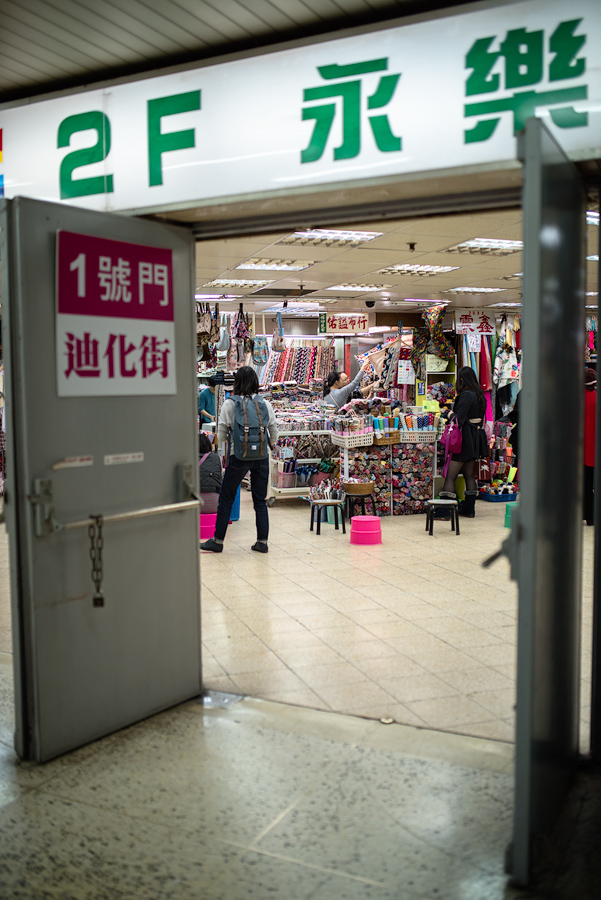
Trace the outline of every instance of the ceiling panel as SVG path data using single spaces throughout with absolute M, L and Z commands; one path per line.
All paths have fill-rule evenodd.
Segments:
M 111 0 L 0 0 L 0 57 L 8 61 L 0 71 L 0 103 L 160 68 L 182 64 L 286 41 L 394 19 L 401 15 L 429 9 L 445 8 L 442 0 L 284 0 Z

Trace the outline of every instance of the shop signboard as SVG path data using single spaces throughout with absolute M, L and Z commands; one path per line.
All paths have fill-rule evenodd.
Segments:
M 176 394 L 172 250 L 130 243 L 59 230 L 57 234 L 56 339 L 57 384 L 59 397 L 159 395 Z
M 135 212 L 189 207 L 215 200 L 224 202 L 289 190 L 409 177 L 415 172 L 516 168 L 516 136 L 529 116 L 541 117 L 573 160 L 601 157 L 601 7 L 597 0 L 543 0 L 522 0 L 485 8 L 445 11 L 438 17 L 217 64 L 210 64 L 0 110 L 0 194 L 43 198 L 95 209 Z
M 454 311 L 455 319 L 455 328 L 457 334 L 473 335 L 489 335 L 495 333 L 495 318 L 486 307 L 485 309 L 459 309 Z M 473 340 L 473 346 L 480 345 L 480 341 Z
M 319 318 L 319 334 L 323 334 L 348 335 L 366 332 L 369 326 L 369 318 L 367 314 L 336 314 L 320 313 Z

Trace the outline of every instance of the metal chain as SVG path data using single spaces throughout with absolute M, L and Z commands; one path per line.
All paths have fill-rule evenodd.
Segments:
M 90 540 L 90 548 L 89 553 L 92 564 L 91 578 L 94 584 L 97 597 L 102 594 L 101 588 L 103 577 L 103 563 L 102 559 L 103 541 L 102 529 L 103 525 L 103 518 L 100 514 L 96 516 L 90 516 L 92 523 L 88 528 L 88 533 Z

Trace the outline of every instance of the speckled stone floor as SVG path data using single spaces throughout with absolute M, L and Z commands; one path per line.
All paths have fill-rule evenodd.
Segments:
M 265 900 L 271 897 L 301 900 L 547 900 L 551 897 L 590 900 L 599 896 L 581 889 L 574 895 L 564 872 L 551 874 L 543 894 L 511 890 L 503 870 L 504 850 L 511 836 L 513 780 L 512 743 L 419 728 L 246 697 L 223 709 L 195 700 L 41 766 L 17 761 L 13 751 L 12 660 L 6 629 L 8 620 L 6 535 L 0 526 L 0 635 L 5 642 L 0 651 L 0 897 L 5 900 Z

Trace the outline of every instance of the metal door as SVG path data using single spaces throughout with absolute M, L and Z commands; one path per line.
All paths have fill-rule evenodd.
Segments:
M 198 534 L 197 469 L 193 243 L 188 231 L 130 218 L 19 198 L 0 205 L 1 248 L 7 407 L 8 467 L 6 513 L 9 532 L 15 673 L 16 749 L 19 757 L 44 761 L 198 694 L 201 688 Z M 101 285 L 111 314 L 124 316 L 102 346 L 80 330 L 89 319 L 67 316 L 73 331 L 64 336 L 55 296 L 61 298 L 59 249 L 67 247 L 66 234 L 75 246 L 100 247 L 96 272 L 90 271 L 92 251 L 74 256 L 65 270 L 73 296 L 82 302 Z M 101 574 L 104 606 L 91 577 L 91 515 L 104 517 Z M 150 318 L 133 320 L 132 286 L 139 278 L 138 312 L 156 307 L 158 319 L 167 317 L 171 338 L 160 341 Z M 135 272 L 128 261 L 135 252 L 151 259 Z M 101 363 L 105 386 L 88 368 Z M 93 528 L 98 563 L 98 530 Z
M 517 531 L 517 570 L 519 589 L 515 816 L 511 867 L 517 883 L 526 884 L 530 876 L 533 841 L 552 827 L 569 786 L 578 756 L 582 513 L 582 447 L 583 423 L 585 196 L 579 175 L 540 120 L 531 118 L 520 138 L 519 156 L 524 166 L 524 304 L 522 326 L 524 354 L 522 396 L 520 402 L 520 501 Z

